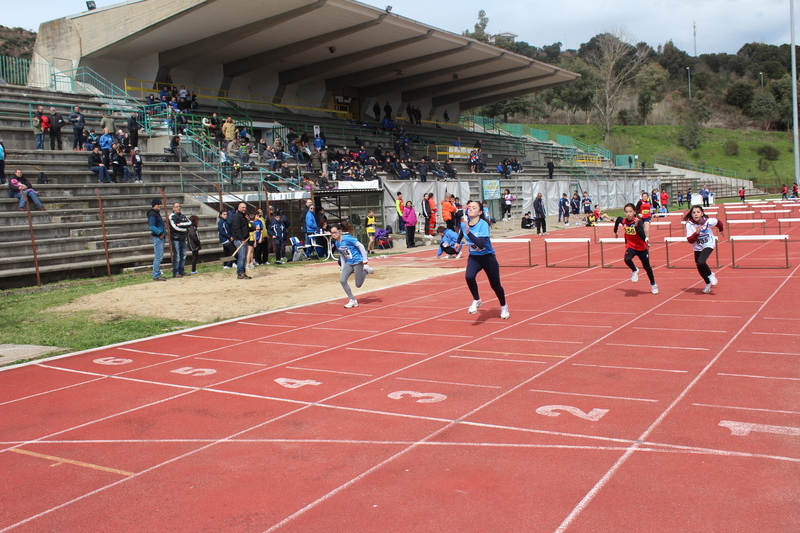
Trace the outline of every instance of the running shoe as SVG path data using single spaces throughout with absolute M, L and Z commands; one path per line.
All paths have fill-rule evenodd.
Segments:
M 351 308 L 358 307 L 359 304 L 358 303 L 355 299 L 352 299 L 348 301 L 348 303 L 343 306 L 346 308 Z
M 480 300 L 474 300 L 468 309 L 468 313 L 473 314 L 477 313 L 478 308 L 482 306 L 482 301 Z
M 368 265 L 366 265 L 365 264 L 364 269 L 368 274 L 374 274 L 375 271 L 374 268 Z
M 463 254 L 459 251 L 457 255 L 456 254 L 455 259 L 460 259 L 462 255 Z
M 191 271 L 191 274 L 194 275 L 200 273 L 197 271 Z
M 450 257 L 447 255 L 436 255 L 437 259 L 447 259 Z
M 631 281 L 635 283 L 636 282 L 638 282 L 638 269 L 637 269 L 633 271 L 631 277 Z
M 651 286 L 651 290 L 652 294 L 658 294 L 659 291 L 658 286 L 657 284 L 652 284 Z
M 508 305 L 503 305 L 505 306 L 501 306 L 501 311 L 500 315 L 501 319 L 506 319 L 510 318 L 510 313 L 508 307 Z
M 710 283 L 706 284 L 702 291 L 702 293 L 706 294 L 710 293 L 712 285 L 713 284 Z
M 716 286 L 718 283 L 718 281 L 715 275 L 713 273 L 708 277 L 710 278 L 710 282 L 712 286 Z

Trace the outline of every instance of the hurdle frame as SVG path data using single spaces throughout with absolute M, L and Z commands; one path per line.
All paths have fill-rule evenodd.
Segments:
M 498 238 L 491 241 L 493 243 L 527 243 L 528 249 L 528 256 L 529 268 L 533 267 L 538 266 L 538 263 L 533 264 L 532 255 L 531 239 L 525 239 L 503 238 Z
M 732 260 L 732 268 L 737 269 L 789 269 L 791 266 L 789 262 L 789 255 L 788 244 L 789 240 L 788 235 L 763 235 L 759 236 L 743 235 L 738 236 L 729 236 L 728 240 L 731 244 Z M 781 239 L 785 244 L 785 250 L 786 266 L 778 267 L 751 267 L 736 265 L 735 250 L 735 241 L 780 241 Z
M 554 238 L 544 239 L 545 251 L 545 264 L 546 268 L 591 268 L 598 265 L 591 265 L 591 245 L 592 239 L 587 237 L 588 238 Z M 579 265 L 566 265 L 560 266 L 554 263 L 550 265 L 548 257 L 548 242 L 557 243 L 581 243 L 585 242 L 587 245 L 587 266 Z
M 601 256 L 601 268 L 623 268 L 621 267 L 615 267 L 611 264 L 606 265 L 604 259 L 604 244 L 625 244 L 625 238 L 618 238 L 600 238 L 599 241 Z
M 679 242 L 688 243 L 687 237 L 665 237 L 664 241 L 665 245 L 666 267 L 670 269 L 693 269 L 697 267 L 681 266 L 670 265 L 669 246 L 669 242 Z M 716 242 L 714 247 L 715 253 L 716 265 L 712 268 L 720 268 L 722 267 L 719 256 L 719 237 L 715 235 L 714 238 Z

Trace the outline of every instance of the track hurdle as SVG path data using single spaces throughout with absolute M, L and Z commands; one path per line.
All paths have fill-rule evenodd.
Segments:
M 672 225 L 671 221 L 651 221 L 650 224 L 651 227 L 656 227 L 657 230 L 659 228 L 657 227 L 662 227 L 666 226 L 667 227 L 669 231 L 669 235 L 672 236 Z
M 596 244 L 598 243 L 597 228 L 600 227 L 614 227 L 616 223 L 596 223 L 593 227 L 594 234 L 594 238 L 593 239 Z
M 531 239 L 524 239 L 502 238 L 492 239 L 491 243 L 527 243 L 528 253 L 528 257 L 529 267 L 538 266 L 539 263 L 533 264 L 532 260 L 531 243 Z
M 753 210 L 731 211 L 727 209 L 725 211 L 726 218 L 730 217 L 732 215 L 745 215 L 745 218 L 755 218 L 755 211 Z
M 601 255 L 601 268 L 612 268 L 612 264 L 606 265 L 604 259 L 604 244 L 625 244 L 625 238 L 600 238 L 599 240 Z
M 775 216 L 772 218 L 777 218 L 779 213 L 782 214 L 789 213 L 793 212 L 789 209 L 763 209 L 761 210 L 760 211 L 760 216 L 763 216 L 762 217 L 766 214 L 772 214 Z M 780 215 L 783 216 L 788 216 L 786 215 Z
M 800 218 L 781 218 L 783 219 L 779 219 L 778 218 L 779 234 L 783 234 L 782 229 L 782 224 L 787 224 L 791 225 L 793 223 L 800 222 Z
M 669 244 L 678 242 L 683 243 L 688 243 L 687 237 L 666 237 L 664 240 L 665 244 L 666 262 L 667 268 L 674 269 L 691 269 L 696 267 L 683 267 L 675 266 L 670 264 Z M 715 253 L 716 265 L 712 268 L 720 268 L 721 266 L 719 256 L 719 246 L 714 246 Z M 718 243 L 719 239 L 715 234 L 714 239 Z
M 560 268 L 590 268 L 597 265 L 591 265 L 591 238 L 544 238 L 545 248 L 545 266 L 549 268 L 559 267 Z M 550 265 L 548 257 L 548 244 L 552 243 L 587 243 L 587 263 L 586 267 L 579 265 L 575 265 L 559 266 L 554 263 Z
M 765 235 L 761 236 L 729 236 L 729 241 L 731 245 L 732 257 L 732 268 L 753 269 L 787 269 L 791 267 L 789 262 L 788 235 Z M 784 267 L 744 267 L 736 264 L 735 243 L 742 241 L 784 241 L 785 245 L 785 255 L 786 263 Z
M 751 224 L 754 228 L 757 224 L 761 224 L 762 229 L 764 234 L 766 235 L 766 219 L 744 219 L 742 220 L 728 220 L 724 223 L 730 228 L 734 225 L 747 224 Z

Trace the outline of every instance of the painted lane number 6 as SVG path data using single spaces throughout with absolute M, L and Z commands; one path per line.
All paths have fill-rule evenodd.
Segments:
M 587 413 L 575 407 L 562 405 L 550 405 L 537 408 L 535 412 L 542 415 L 552 417 L 556 417 L 562 414 L 558 411 L 563 411 L 582 419 L 593 421 L 598 421 L 610 410 L 606 409 L 599 409 L 595 408 Z

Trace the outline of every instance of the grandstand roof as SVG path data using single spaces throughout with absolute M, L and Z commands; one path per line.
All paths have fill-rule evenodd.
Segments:
M 464 110 L 574 81 L 579 75 L 399 15 L 350 0 L 294 0 L 290 2 L 255 0 L 128 0 L 130 1 L 41 24 L 35 52 L 49 62 L 70 60 L 73 66 L 87 65 L 117 84 L 125 78 L 165 81 L 169 74 L 176 83 L 322 101 L 333 95 L 369 100 L 390 101 L 395 105 L 410 103 L 436 109 Z

